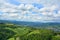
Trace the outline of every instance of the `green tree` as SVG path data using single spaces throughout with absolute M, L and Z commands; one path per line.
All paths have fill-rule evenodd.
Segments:
M 60 35 L 55 35 L 57 36 L 53 36 L 52 39 L 53 40 L 60 40 Z
M 6 40 L 14 36 L 15 34 L 16 33 L 11 30 L 7 29 L 0 29 L 0 40 Z
M 21 39 L 24 40 L 51 40 L 51 39 L 53 35 L 53 31 L 49 30 L 35 30 L 31 32 L 28 34 L 28 35 Z

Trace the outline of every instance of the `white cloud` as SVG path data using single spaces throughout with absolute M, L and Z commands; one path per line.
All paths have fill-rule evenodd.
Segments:
M 19 1 L 21 3 L 39 3 L 41 1 L 39 0 L 16 0 Z
M 34 6 L 31 4 L 26 4 L 25 7 L 27 10 L 34 9 Z
M 40 3 L 46 6 L 50 6 L 56 4 L 54 5 L 59 5 L 60 1 L 60 0 L 40 0 Z
M 0 10 L 1 11 L 4 13 L 0 15 L 1 18 L 0 19 L 3 18 L 3 19 L 14 20 L 18 20 L 31 21 L 51 21 L 60 19 L 60 12 L 59 10 L 57 14 L 53 11 L 56 10 L 58 9 L 58 5 L 54 5 L 56 4 L 50 6 L 46 6 L 40 9 L 38 9 L 38 8 L 33 6 L 32 4 L 28 4 L 24 5 L 23 3 L 18 6 L 8 3 L 4 2 L 1 2 L 0 5 L 1 3 Z M 36 13 L 31 13 L 34 12 Z M 25 1 L 26 0 L 24 0 L 24 1 Z M 39 0 L 39 1 L 40 1 L 41 0 Z

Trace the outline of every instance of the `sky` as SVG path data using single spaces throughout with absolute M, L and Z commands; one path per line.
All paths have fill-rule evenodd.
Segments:
M 38 22 L 60 22 L 60 0 L 0 0 L 0 20 L 12 20 L 21 21 L 25 21 Z

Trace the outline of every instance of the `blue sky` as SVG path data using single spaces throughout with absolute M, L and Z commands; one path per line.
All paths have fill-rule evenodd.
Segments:
M 0 20 L 12 20 L 23 21 L 27 21 L 40 22 L 60 22 L 60 0 L 52 0 L 54 1 L 50 0 L 1 0 L 0 3 Z

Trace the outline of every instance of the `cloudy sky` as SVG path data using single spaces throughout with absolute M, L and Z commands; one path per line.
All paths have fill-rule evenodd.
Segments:
M 26 21 L 39 22 L 60 22 L 60 0 L 0 0 L 0 20 L 11 20 L 22 21 Z

